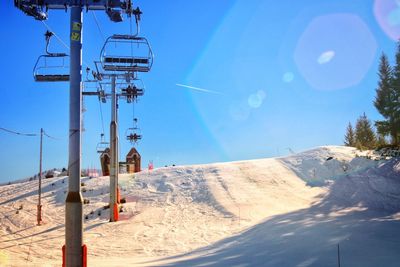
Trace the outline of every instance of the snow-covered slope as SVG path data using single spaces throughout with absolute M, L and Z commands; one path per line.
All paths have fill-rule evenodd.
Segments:
M 390 261 L 400 259 L 397 252 L 400 247 L 399 223 L 400 197 L 400 163 L 395 160 L 380 162 L 356 157 L 356 151 L 351 148 L 329 146 L 315 149 L 287 157 L 225 163 L 162 168 L 133 175 L 121 175 L 119 182 L 122 196 L 127 200 L 120 215 L 121 221 L 114 223 L 108 222 L 109 210 L 103 207 L 108 204 L 109 177 L 83 178 L 84 198 L 91 202 L 84 206 L 85 226 L 84 241 L 88 247 L 89 266 L 154 266 L 158 265 L 205 266 L 335 266 L 337 243 L 343 243 L 345 251 L 357 248 L 355 253 L 364 254 L 371 250 L 376 251 L 389 262 L 386 266 L 391 266 Z M 68 179 L 62 177 L 43 180 L 43 199 L 44 225 L 36 226 L 37 181 L 26 181 L 0 187 L 0 266 L 59 266 L 61 261 L 61 248 L 64 243 L 64 202 Z M 351 237 L 359 241 L 364 237 L 372 247 L 359 247 L 347 240 Z M 374 261 L 364 261 L 368 264 L 348 264 L 345 266 L 377 266 Z M 353 263 L 363 262 L 352 256 Z

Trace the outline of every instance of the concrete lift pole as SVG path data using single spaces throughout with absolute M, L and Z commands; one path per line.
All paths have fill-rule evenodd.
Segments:
M 70 8 L 71 15 L 70 20 L 70 79 L 69 130 L 69 160 L 68 167 L 69 177 L 68 192 L 66 200 L 65 219 L 65 266 L 86 266 L 86 256 L 84 251 L 87 248 L 83 246 L 83 200 L 81 192 L 80 176 L 81 174 L 81 126 L 82 94 L 82 87 L 81 85 L 82 75 L 82 8 L 79 2 L 79 5 L 71 5 Z
M 119 171 L 118 148 L 118 140 L 117 117 L 117 105 L 116 82 L 116 75 L 111 75 L 111 84 L 112 88 L 111 95 L 111 115 L 110 132 L 111 146 L 110 150 L 111 154 L 110 171 L 110 221 L 113 222 L 118 221 L 118 216 L 119 212 L 118 207 L 118 177 Z

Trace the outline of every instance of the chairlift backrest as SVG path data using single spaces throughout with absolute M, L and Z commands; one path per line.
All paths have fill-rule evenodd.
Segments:
M 131 143 L 135 143 L 142 139 L 142 135 L 135 133 L 131 133 L 131 134 L 127 136 L 127 140 L 131 142 Z
M 53 53 L 48 51 L 48 47 L 49 45 L 50 39 L 53 34 L 47 31 L 45 35 L 46 37 L 46 54 L 39 56 L 34 67 L 33 74 L 35 81 L 40 82 L 64 82 L 69 81 L 70 77 L 69 72 L 69 56 L 64 53 Z
M 100 142 L 99 142 L 96 147 L 97 154 L 98 153 L 103 153 L 108 149 L 110 144 L 107 142 L 102 142 L 104 141 Z
M 131 142 L 131 143 L 135 143 L 142 139 L 142 135 L 140 133 L 140 127 L 139 129 L 136 125 L 132 128 L 128 128 L 126 132 L 126 136 L 127 140 Z
M 34 80 L 38 82 L 64 82 L 69 81 L 70 77 L 69 72 L 69 68 L 68 63 L 69 59 L 68 55 L 64 54 L 59 54 L 53 55 L 43 55 L 39 56 L 34 67 Z
M 150 45 L 146 38 L 133 35 L 113 35 L 108 37 L 101 51 L 101 62 L 103 69 L 107 71 L 126 72 L 149 72 L 153 63 L 153 53 Z
M 98 143 L 96 147 L 97 153 L 103 153 L 108 149 L 109 149 L 110 144 L 108 143 L 110 142 L 106 142 L 104 138 L 104 133 L 101 133 L 101 139 L 99 143 Z
M 125 87 L 121 89 L 121 96 L 125 97 L 128 103 L 130 103 L 134 100 L 137 100 L 138 97 L 144 95 L 144 89 L 142 88 L 137 87 L 135 84 L 130 84 Z

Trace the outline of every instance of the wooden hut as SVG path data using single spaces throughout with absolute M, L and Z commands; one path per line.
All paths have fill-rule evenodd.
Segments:
M 110 174 L 110 163 L 111 159 L 110 154 L 110 150 L 111 149 L 107 148 L 104 150 L 105 151 L 101 153 L 100 158 L 102 173 L 103 176 L 109 176 Z
M 141 157 L 138 151 L 133 147 L 132 148 L 128 153 L 126 157 L 127 171 L 129 173 L 141 172 Z

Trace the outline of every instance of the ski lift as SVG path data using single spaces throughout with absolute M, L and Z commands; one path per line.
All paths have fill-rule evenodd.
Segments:
M 126 97 L 127 103 L 131 103 L 134 101 L 132 100 L 137 100 L 138 97 L 144 95 L 144 90 L 143 88 L 139 88 L 134 84 L 129 84 L 126 88 L 122 88 L 121 91 L 121 96 L 122 96 Z
M 99 101 L 103 102 L 101 103 L 106 103 L 106 95 L 104 90 L 103 89 L 99 89 L 98 92 L 98 97 Z
M 127 135 L 127 140 L 131 142 L 132 143 L 136 143 L 140 140 L 142 139 L 142 135 L 138 134 L 135 132 L 131 132 L 131 133 Z M 129 130 L 133 129 L 131 128 L 127 129 Z
M 137 126 L 137 118 L 134 118 L 134 126 L 132 128 L 128 128 L 126 132 L 126 136 L 127 140 L 131 142 L 132 143 L 136 143 L 140 140 L 142 139 L 142 135 L 140 134 L 140 130 Z
M 33 73 L 35 82 L 64 82 L 69 81 L 70 77 L 69 72 L 69 66 L 68 64 L 69 60 L 69 56 L 64 53 L 53 53 L 48 51 L 49 43 L 51 38 L 54 34 L 48 31 L 45 33 L 46 43 L 46 54 L 39 56 L 34 67 Z
M 96 147 L 97 153 L 103 153 L 108 149 L 110 144 L 104 140 L 104 133 L 102 133 L 101 136 L 101 140 L 97 145 Z
M 113 35 L 108 37 L 101 51 L 101 65 L 105 71 L 130 72 L 149 72 L 153 63 L 153 53 L 149 43 L 146 38 L 133 35 Z
M 26 15 L 34 17 L 34 19 L 41 21 L 47 20 L 47 8 L 43 7 L 43 5 L 36 5 L 28 3 L 25 3 L 25 1 L 19 0 L 14 0 L 14 6 L 18 8 L 23 11 Z

